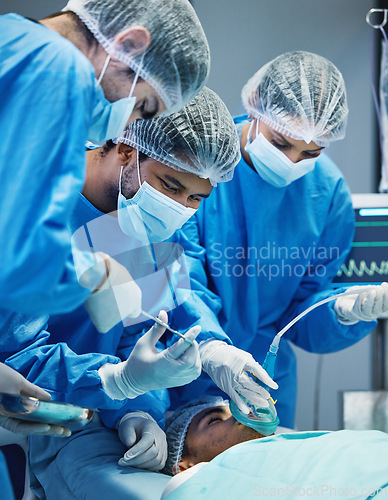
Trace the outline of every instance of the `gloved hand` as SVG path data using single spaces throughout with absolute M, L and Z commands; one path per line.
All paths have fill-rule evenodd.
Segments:
M 340 297 L 335 301 L 334 310 L 340 323 L 350 325 L 357 323 L 359 321 L 372 321 L 378 318 L 388 311 L 388 283 L 385 282 L 380 285 L 360 287 L 354 287 L 364 290 L 353 294 Z
M 33 397 L 43 401 L 48 401 L 52 398 L 49 393 L 25 379 L 22 375 L 3 363 L 0 363 L 0 392 L 4 392 L 17 395 Z M 6 416 L 0 414 L 0 426 L 12 432 L 26 434 L 41 434 L 61 436 L 66 437 L 71 435 L 70 430 L 61 426 L 35 422 L 29 422 Z
M 156 324 L 139 339 L 129 357 L 126 361 L 116 364 L 107 363 L 100 368 L 98 372 L 101 379 L 103 388 L 109 397 L 116 399 L 134 398 L 148 391 L 165 388 L 182 386 L 194 380 L 200 375 L 201 367 L 198 345 L 195 339 L 200 332 L 200 326 L 194 326 L 184 336 L 194 344 L 192 346 L 182 338 L 167 349 L 160 352 L 155 347 L 157 342 L 163 334 L 166 329 Z M 167 323 L 168 318 L 166 311 L 161 311 L 158 318 Z
M 255 361 L 251 354 L 233 346 L 229 345 L 222 341 L 214 340 L 208 340 L 200 343 L 199 348 L 203 370 L 209 375 L 219 388 L 223 390 L 235 403 L 242 413 L 248 414 L 250 410 L 239 395 L 243 396 L 253 404 L 263 407 L 269 407 L 268 401 L 270 394 L 250 377 L 249 373 L 273 389 L 277 389 L 278 385 L 273 381 L 259 363 Z
M 33 397 L 45 401 L 50 401 L 51 395 L 47 392 L 34 384 L 30 382 L 19 373 L 10 367 L 0 362 L 0 392 L 5 392 L 11 394 Z
M 0 426 L 10 431 L 15 433 L 22 434 L 47 435 L 59 437 L 68 437 L 71 435 L 71 431 L 68 428 L 57 425 L 48 424 L 44 423 L 24 421 L 16 418 L 8 417 L 0 415 Z
M 156 472 L 164 468 L 167 457 L 167 443 L 166 436 L 164 432 L 150 415 L 140 411 L 128 413 L 119 421 L 118 432 L 120 439 L 128 448 L 128 450 L 118 463 L 122 466 L 128 466 L 141 468 Z
M 140 315 L 141 309 L 141 290 L 132 278 L 127 269 L 112 258 L 105 254 L 99 252 L 99 256 L 103 256 L 106 269 L 106 277 L 100 285 L 89 297 L 84 304 L 94 325 L 100 333 L 105 333 L 127 317 L 136 317 Z M 79 279 L 82 286 L 88 287 L 89 280 L 88 271 Z M 99 266 L 103 265 L 103 262 L 96 265 Z

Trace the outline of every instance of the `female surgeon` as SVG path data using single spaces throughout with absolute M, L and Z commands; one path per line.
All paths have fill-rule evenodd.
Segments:
M 246 386 L 251 354 L 258 362 L 262 362 L 273 338 L 289 321 L 311 305 L 332 294 L 331 283 L 351 247 L 354 229 L 354 217 L 349 189 L 341 172 L 323 151 L 329 144 L 344 137 L 348 111 L 344 81 L 338 69 L 327 59 L 311 53 L 300 51 L 283 54 L 262 67 L 243 88 L 242 99 L 248 114 L 234 118 L 240 138 L 242 158 L 231 182 L 221 185 L 201 206 L 195 217 L 184 226 L 176 238 L 195 259 L 191 260 L 192 290 L 198 289 L 196 295 L 174 312 L 174 323 L 181 325 L 186 316 L 187 327 L 207 319 L 201 329 L 208 332 L 210 339 L 200 344 L 202 367 L 212 380 L 204 374 L 188 387 L 171 391 L 176 406 L 201 394 L 225 391 L 245 413 L 247 408 L 237 394 Z M 281 426 L 293 427 L 296 395 L 296 363 L 290 342 L 310 352 L 325 353 L 337 351 L 357 342 L 375 327 L 375 319 L 388 309 L 388 285 L 370 287 L 362 294 L 338 299 L 313 311 L 287 332 L 280 344 L 274 378 L 280 387 L 274 394 Z M 216 302 L 210 300 L 214 291 L 221 299 L 222 308 L 218 315 Z M 222 340 L 225 334 L 233 341 L 233 347 Z M 202 289 L 206 282 L 209 290 L 207 294 Z

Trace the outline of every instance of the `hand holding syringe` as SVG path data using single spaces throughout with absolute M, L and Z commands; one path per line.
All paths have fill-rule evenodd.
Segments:
M 163 327 L 175 335 L 176 335 L 183 339 L 188 343 L 191 345 L 193 345 L 192 341 L 187 338 L 181 333 L 173 329 L 166 323 L 161 320 L 157 317 L 155 317 L 148 313 L 143 310 L 141 310 L 141 314 L 142 314 L 153 321 L 159 325 Z
M 158 318 L 151 318 L 156 322 L 149 330 L 138 339 L 127 360 L 117 364 L 107 363 L 101 367 L 98 372 L 104 390 L 108 396 L 114 399 L 134 398 L 148 391 L 185 385 L 196 379 L 201 374 L 201 361 L 199 353 L 199 346 L 195 340 L 201 330 L 200 326 L 194 326 L 180 339 L 167 348 L 161 351 L 155 346 L 164 333 L 168 316 L 165 311 L 161 311 Z

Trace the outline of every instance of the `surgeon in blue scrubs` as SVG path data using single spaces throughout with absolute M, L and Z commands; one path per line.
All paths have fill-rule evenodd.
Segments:
M 146 499 L 155 497 L 155 481 L 164 487 L 164 476 L 140 475 L 132 467 L 154 471 L 162 468 L 166 457 L 166 440 L 162 429 L 165 409 L 170 405 L 167 391 L 158 389 L 187 383 L 200 374 L 200 360 L 197 342 L 186 350 L 185 355 L 175 360 L 174 351 L 182 340 L 170 339 L 176 346 L 159 352 L 164 346 L 155 343 L 164 332 L 157 326 L 144 335 L 136 335 L 139 325 L 120 323 L 103 335 L 98 334 L 84 307 L 80 307 L 71 313 L 38 318 L 23 323 L 23 317 L 16 317 L 17 329 L 10 327 L 9 340 L 5 339 L 0 351 L 9 351 L 5 362 L 48 391 L 54 400 L 100 408 L 99 417 L 110 430 L 97 421 L 69 438 L 30 437 L 30 466 L 43 488 L 47 498 L 103 498 L 107 495 Z M 190 282 L 185 277 L 187 266 L 175 243 L 164 242 L 194 214 L 200 204 L 211 193 L 213 185 L 230 180 L 240 157 L 239 139 L 231 116 L 220 98 L 206 86 L 183 110 L 170 116 L 151 120 L 135 120 L 116 144 L 111 141 L 102 147 L 88 152 L 86 183 L 71 218 L 73 237 L 81 244 L 87 232 L 94 249 L 115 256 L 119 262 L 132 261 L 131 272 L 142 288 L 146 311 L 155 314 L 163 307 L 171 310 L 180 299 L 180 293 L 170 293 L 186 284 L 188 294 Z M 140 365 L 133 356 L 139 349 L 148 351 L 149 361 Z M 23 349 L 18 352 L 13 351 L 12 342 L 23 342 Z M 153 359 L 161 365 L 152 369 Z M 200 328 L 196 325 L 192 332 L 198 334 Z
M 0 274 L 0 304 L 5 310 L 50 313 L 73 310 L 90 295 L 90 289 L 79 285 L 70 248 L 69 217 L 84 183 L 85 171 L 85 140 L 102 141 L 119 135 L 128 121 L 177 111 L 195 96 L 203 86 L 209 70 L 209 51 L 207 41 L 195 12 L 187 0 L 155 1 L 149 9 L 142 0 L 70 0 L 62 12 L 37 22 L 12 13 L 0 17 L 0 41 L 2 65 L 0 77 L 2 148 L 0 172 L 1 204 L 0 240 L 2 268 Z M 82 271 L 95 263 L 91 256 L 83 252 L 78 261 Z M 103 280 L 104 274 L 97 271 L 88 284 L 92 290 Z M 2 314 L 1 324 L 6 323 Z
M 300 51 L 281 55 L 264 66 L 243 87 L 242 98 L 247 114 L 234 119 L 240 139 L 242 157 L 231 182 L 221 185 L 201 206 L 196 215 L 178 233 L 176 239 L 190 256 L 192 287 L 197 293 L 174 311 L 174 322 L 188 327 L 208 317 L 208 331 L 214 338 L 200 344 L 203 374 L 189 386 L 170 390 L 174 407 L 203 394 L 228 394 L 243 412 L 249 412 L 240 395 L 254 401 L 244 389 L 250 384 L 251 394 L 261 390 L 252 388 L 250 353 L 261 364 L 275 335 L 292 319 L 311 305 L 332 294 L 331 283 L 350 249 L 354 231 L 354 217 L 349 189 L 341 172 L 324 152 L 331 142 L 344 138 L 348 111 L 344 81 L 338 69 L 327 59 L 311 53 Z M 296 362 L 291 343 L 311 352 L 324 353 L 338 351 L 357 342 L 375 327 L 377 317 L 388 309 L 388 286 L 380 285 L 361 293 L 342 298 L 314 310 L 285 334 L 280 344 L 274 378 L 280 388 L 272 393 L 282 426 L 293 427 L 297 389 Z M 221 299 L 222 307 L 220 311 L 209 302 L 216 293 Z M 224 333 L 233 341 L 233 347 L 221 339 Z
M 69 219 L 83 185 L 85 174 L 85 143 L 87 139 L 100 141 L 117 136 L 129 120 L 152 117 L 164 112 L 170 113 L 179 109 L 197 94 L 204 84 L 209 68 L 209 51 L 207 41 L 195 12 L 187 0 L 155 1 L 149 9 L 141 0 L 112 1 L 108 0 L 70 0 L 63 12 L 38 22 L 13 14 L 0 16 L 0 45 L 1 59 L 0 82 L 2 147 L 0 162 L 1 210 L 0 237 L 1 258 L 0 287 L 0 336 L 4 337 L 13 321 L 12 312 L 37 313 L 69 311 L 82 304 L 107 275 L 107 268 L 92 268 L 86 288 L 79 285 L 70 246 Z M 82 269 L 89 269 L 95 262 L 91 255 L 73 248 Z M 139 302 L 139 290 L 132 286 L 133 295 L 125 288 L 126 303 Z M 122 318 L 116 315 L 111 321 L 115 323 Z M 90 300 L 90 311 L 93 307 L 94 293 Z M 107 305 L 99 301 L 99 311 Z M 11 382 L 17 374 L 7 374 Z

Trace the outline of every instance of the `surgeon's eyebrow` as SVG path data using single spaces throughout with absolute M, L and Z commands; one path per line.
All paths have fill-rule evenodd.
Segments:
M 183 190 L 187 190 L 187 188 L 177 179 L 167 174 L 163 176 L 165 177 L 164 178 L 169 181 L 177 187 Z M 210 196 L 210 192 L 209 194 L 205 193 L 194 193 L 194 195 L 203 198 L 207 198 Z
M 287 140 L 284 136 L 282 136 L 279 132 L 275 131 L 274 134 L 277 140 L 279 140 L 279 139 L 285 143 L 289 146 L 292 147 L 293 145 L 288 141 Z M 308 152 L 316 152 L 325 149 L 324 147 L 319 147 L 317 148 L 312 150 L 308 150 Z

